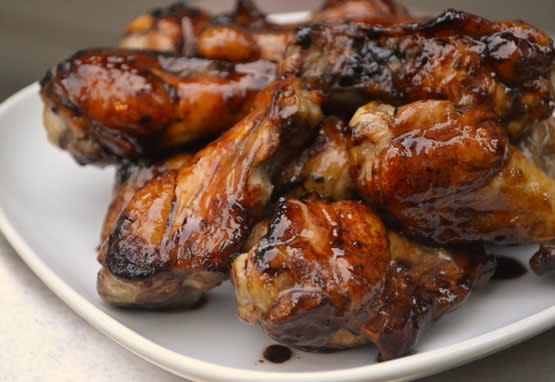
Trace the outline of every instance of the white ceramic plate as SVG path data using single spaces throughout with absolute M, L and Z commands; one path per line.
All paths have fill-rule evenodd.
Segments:
M 87 321 L 128 349 L 151 362 L 176 374 L 198 381 L 298 381 L 385 381 L 413 379 L 445 370 L 509 346 L 549 328 L 555 324 L 555 278 L 537 278 L 531 273 L 517 280 L 492 283 L 488 287 L 473 294 L 466 305 L 434 326 L 419 344 L 415 355 L 376 365 L 376 349 L 371 346 L 334 354 L 312 354 L 295 351 L 292 360 L 280 365 L 259 362 L 264 348 L 272 343 L 257 326 L 248 326 L 237 320 L 231 286 L 224 285 L 211 293 L 207 304 L 200 310 L 160 313 L 118 310 L 104 304 L 96 294 L 95 279 L 97 270 L 96 253 L 101 222 L 110 200 L 113 174 L 111 170 L 78 167 L 68 155 L 48 144 L 41 122 L 42 105 L 38 95 L 38 86 L 34 83 L 0 105 L 0 227 L 8 239 L 32 270 L 63 300 Z M 513 248 L 508 251 L 526 261 L 532 248 Z

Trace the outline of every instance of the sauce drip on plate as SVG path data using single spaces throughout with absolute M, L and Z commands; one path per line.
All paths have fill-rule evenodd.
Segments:
M 518 261 L 514 259 L 508 257 L 502 256 L 496 256 L 497 264 L 497 268 L 494 275 L 493 275 L 492 279 L 497 280 L 507 280 L 516 279 L 521 277 L 527 273 L 527 268 Z
M 292 352 L 290 348 L 286 346 L 280 345 L 272 345 L 267 347 L 264 351 L 263 356 L 267 361 L 274 363 L 283 363 L 289 360 L 292 356 Z

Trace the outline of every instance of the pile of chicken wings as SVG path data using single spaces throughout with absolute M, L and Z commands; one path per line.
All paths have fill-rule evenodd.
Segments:
M 158 309 L 192 306 L 208 291 L 229 278 L 234 284 L 239 318 L 259 325 L 276 341 L 309 351 L 328 351 L 375 343 L 384 361 L 409 354 L 428 325 L 461 305 L 475 287 L 487 283 L 496 269 L 495 258 L 484 251 L 484 244 L 540 243 L 540 249 L 530 263 L 538 275 L 555 269 L 555 126 L 553 89 L 555 46 L 546 33 L 521 21 L 493 21 L 452 9 L 436 17 L 418 18 L 389 0 L 329 0 L 301 24 L 274 24 L 249 0 L 238 0 L 232 12 L 214 15 L 181 3 L 140 16 L 128 26 L 119 48 L 83 49 L 47 72 L 41 82 L 45 126 L 50 142 L 69 152 L 80 165 L 118 166 L 113 199 L 102 230 L 99 251 L 98 293 L 113 305 Z

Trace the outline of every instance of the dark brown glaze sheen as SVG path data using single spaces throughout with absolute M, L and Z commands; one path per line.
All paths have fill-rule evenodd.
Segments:
M 118 219 L 121 213 L 131 198 L 148 182 L 157 177 L 159 177 L 168 172 L 177 170 L 192 160 L 193 154 L 183 153 L 174 156 L 166 160 L 150 165 L 143 165 L 132 163 L 126 163 L 122 165 L 117 169 L 114 187 L 114 197 L 108 209 L 103 226 L 101 236 L 101 243 L 106 240 L 115 227 Z
M 553 41 L 546 34 L 523 22 L 493 22 L 467 13 L 451 10 L 428 22 L 417 24 L 386 27 L 364 25 L 360 23 L 350 23 L 338 26 L 314 25 L 298 29 L 294 43 L 289 46 L 284 59 L 280 65 L 280 72 L 294 72 L 301 76 L 313 86 L 331 91 L 359 91 L 372 98 L 379 98 L 395 105 L 425 99 L 445 99 L 460 105 L 478 104 L 490 107 L 504 121 L 511 136 L 516 137 L 528 126 L 549 116 L 552 109 L 550 75 L 555 57 Z
M 197 153 L 191 161 L 177 170 L 170 170 L 148 182 L 132 196 L 119 217 L 115 226 L 101 247 L 99 257 L 104 268 L 100 273 L 118 281 L 116 289 L 107 283 L 107 277 L 99 279 L 98 287 L 102 297 L 119 305 L 144 305 L 150 308 L 159 296 L 150 293 L 150 302 L 143 300 L 138 303 L 118 294 L 122 284 L 129 285 L 139 282 L 146 284 L 165 278 L 184 285 L 192 285 L 199 291 L 209 290 L 227 277 L 231 255 L 239 251 L 270 198 L 272 191 L 271 178 L 281 167 L 285 158 L 310 138 L 321 118 L 320 95 L 305 90 L 298 79 L 288 78 L 276 82 L 258 96 L 253 111 L 222 136 Z
M 370 319 L 363 329 L 363 333 L 371 338 L 380 350 L 379 359 L 383 361 L 401 357 L 411 353 L 417 343 L 431 324 L 463 304 L 473 290 L 487 282 L 495 271 L 495 258 L 484 254 L 483 249 L 479 246 L 462 250 L 451 250 L 420 246 L 390 231 L 389 239 L 391 258 L 390 271 L 384 294 L 381 300 L 382 304 L 377 314 Z
M 246 14 L 254 15 L 242 22 L 236 23 L 242 18 L 236 17 L 229 18 L 230 22 L 212 26 L 203 31 L 198 39 L 198 50 L 201 57 L 232 61 L 251 61 L 261 59 L 279 61 L 294 36 L 293 31 L 299 24 L 274 24 L 267 21 L 264 14 L 252 10 Z M 380 0 L 348 0 L 330 2 L 319 12 L 314 12 L 306 24 L 323 23 L 334 25 L 353 20 L 370 24 L 390 25 L 410 22 L 416 19 L 409 17 L 404 8 L 392 5 L 390 1 Z
M 123 159 L 134 160 L 154 157 L 171 149 L 188 143 L 213 136 L 230 127 L 248 112 L 256 95 L 272 81 L 275 75 L 275 64 L 263 61 L 246 64 L 235 64 L 191 58 L 186 58 L 160 53 L 124 50 L 94 49 L 77 53 L 48 72 L 41 82 L 41 95 L 45 104 L 45 123 L 51 142 L 69 151 L 80 164 L 92 163 L 102 165 L 119 161 Z
M 374 102 L 359 109 L 351 121 L 352 133 L 351 145 L 352 172 L 358 191 L 378 206 L 388 211 L 398 220 L 406 233 L 419 239 L 445 245 L 478 241 L 505 243 L 544 242 L 555 239 L 555 181 L 538 168 L 514 147 L 508 144 L 504 131 L 493 114 L 484 107 L 456 107 L 448 101 L 420 101 L 397 108 Z
M 529 264 L 533 271 L 538 275 L 543 275 L 555 271 L 555 243 L 551 243 L 543 244 L 530 260 Z
M 394 232 L 387 232 L 380 218 L 367 207 L 353 200 L 331 203 L 312 198 L 308 200 L 282 199 L 261 238 L 249 251 L 238 256 L 232 263 L 232 275 L 236 292 L 239 316 L 247 322 L 260 324 L 271 337 L 284 344 L 310 351 L 326 351 L 349 348 L 372 342 L 378 346 L 382 359 L 386 360 L 409 354 L 430 324 L 461 305 L 475 287 L 488 281 L 495 269 L 495 259 L 485 255 L 481 247 L 469 247 L 464 251 L 425 247 L 409 241 Z
M 493 280 L 511 280 L 519 278 L 523 276 L 528 272 L 524 265 L 517 260 L 508 257 L 502 256 L 496 256 L 496 269 L 494 274 L 492 277 Z
M 322 123 L 318 134 L 314 142 L 291 161 L 280 174 L 277 183 L 277 194 L 282 195 L 286 194 L 291 197 L 301 197 L 311 193 L 316 193 L 327 199 L 337 201 L 356 198 L 355 186 L 350 173 L 350 161 L 348 147 L 348 135 L 346 123 L 335 117 L 327 117 Z
M 352 201 L 343 201 L 332 204 L 316 199 L 302 201 L 291 199 L 282 199 L 278 205 L 266 235 L 248 252 L 237 257 L 232 263 L 232 275 L 237 296 L 239 317 L 248 322 L 258 322 L 268 335 L 282 343 L 305 350 L 318 351 L 347 348 L 365 343 L 369 340 L 357 334 L 357 330 L 362 326 L 383 292 L 389 263 L 388 242 L 385 228 L 379 217 L 361 203 Z

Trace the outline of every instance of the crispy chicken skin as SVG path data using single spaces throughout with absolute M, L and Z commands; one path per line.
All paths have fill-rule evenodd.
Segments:
M 143 164 L 138 164 L 129 162 L 121 165 L 117 170 L 114 188 L 114 197 L 108 209 L 103 226 L 101 236 L 101 243 L 106 240 L 115 227 L 118 219 L 121 213 L 131 198 L 148 182 L 157 177 L 159 177 L 170 171 L 177 171 L 183 166 L 191 161 L 193 154 L 187 153 L 182 153 L 173 156 L 167 159 L 151 165 Z
M 280 174 L 276 187 L 277 194 L 299 197 L 312 193 L 316 193 L 327 199 L 337 201 L 356 198 L 355 186 L 350 173 L 350 162 L 348 146 L 348 133 L 346 123 L 336 117 L 326 117 L 321 124 L 319 132 L 312 144 L 291 160 Z
M 50 141 L 56 145 L 69 151 L 80 164 L 93 164 L 102 165 L 119 162 L 123 159 L 132 160 L 151 158 L 179 146 L 211 137 L 228 128 L 249 112 L 256 95 L 275 78 L 275 64 L 263 61 L 246 64 L 233 64 L 152 52 L 102 49 L 94 49 L 79 52 L 50 70 L 41 81 L 41 95 L 45 104 L 44 113 L 44 122 Z
M 496 267 L 495 257 L 484 254 L 482 246 L 466 246 L 460 249 L 433 248 L 420 245 L 408 240 L 396 232 L 390 231 L 388 235 L 391 260 L 388 278 L 378 313 L 369 319 L 361 332 L 380 348 L 380 360 L 388 360 L 409 354 L 431 324 L 462 305 L 474 289 L 487 283 L 493 275 Z
M 248 322 L 258 322 L 269 335 L 280 342 L 307 350 L 318 351 L 347 348 L 368 342 L 359 332 L 384 291 L 390 258 L 386 230 L 379 217 L 360 202 L 343 201 L 332 204 L 318 200 L 301 201 L 292 199 L 281 199 L 265 235 L 249 252 L 242 254 L 233 261 L 232 274 L 237 296 L 239 317 Z
M 277 81 L 258 96 L 253 111 L 222 136 L 199 152 L 186 164 L 177 170 L 169 170 L 150 180 L 132 196 L 119 216 L 115 225 L 100 248 L 99 260 L 103 266 L 98 279 L 98 292 L 108 302 L 119 305 L 151 308 L 191 304 L 205 291 L 209 290 L 227 278 L 230 264 L 230 256 L 239 251 L 270 198 L 273 187 L 270 179 L 279 171 L 290 153 L 306 143 L 313 135 L 321 117 L 319 94 L 305 90 L 300 81 L 294 78 L 286 78 Z M 161 290 L 158 285 L 169 285 Z
M 198 52 L 203 57 L 233 61 L 250 61 L 260 59 L 280 61 L 287 46 L 294 36 L 293 31 L 299 24 L 274 24 L 267 21 L 265 14 L 257 10 L 250 2 L 238 1 L 236 10 L 231 18 L 227 18 L 228 22 L 219 22 L 203 31 L 198 38 Z M 394 5 L 388 0 L 342 0 L 327 2 L 321 11 L 313 13 L 306 23 L 310 24 L 315 23 L 338 24 L 348 21 L 357 21 L 372 24 L 390 25 L 400 23 L 406 23 L 415 19 L 409 17 L 405 9 Z M 242 22 L 236 22 L 243 20 L 236 15 L 247 15 Z
M 156 9 L 149 14 L 138 18 L 129 25 L 120 46 L 124 48 L 147 49 L 172 52 L 188 56 L 198 56 L 206 58 L 236 62 L 244 62 L 262 59 L 276 61 L 280 60 L 287 45 L 293 37 L 293 31 L 299 24 L 277 24 L 267 21 L 266 14 L 259 10 L 251 0 L 236 0 L 234 11 L 213 17 L 195 8 L 178 4 L 162 9 Z M 406 9 L 387 0 L 344 0 L 340 1 L 328 1 L 320 11 L 314 12 L 306 23 L 323 22 L 329 24 L 338 24 L 349 20 L 353 20 L 373 24 L 390 25 L 415 20 L 408 16 Z
M 548 35 L 522 22 L 494 22 L 463 12 L 451 10 L 425 23 L 385 27 L 350 23 L 337 26 L 316 25 L 300 28 L 280 64 L 280 71 L 296 73 L 313 86 L 331 92 L 357 91 L 371 98 L 377 98 L 397 105 L 424 99 L 445 99 L 460 105 L 488 105 L 505 122 L 512 138 L 516 138 L 528 126 L 549 116 L 553 107 L 550 74 L 553 68 L 555 53 L 553 42 Z
M 420 101 L 397 108 L 377 102 L 369 103 L 358 110 L 350 124 L 352 129 L 350 153 L 353 177 L 359 192 L 377 206 L 385 209 L 398 219 L 407 234 L 442 245 L 481 241 L 500 243 L 546 242 L 555 239 L 555 180 L 539 169 L 516 148 L 509 144 L 504 131 L 493 113 L 483 106 L 458 107 L 448 101 Z
M 260 324 L 266 333 L 278 341 L 304 350 L 317 351 L 339 350 L 373 342 L 380 348 L 382 358 L 386 360 L 405 355 L 410 351 L 430 322 L 439 318 L 462 303 L 479 280 L 488 280 L 493 270 L 492 260 L 481 253 L 458 254 L 442 249 L 429 249 L 409 242 L 395 233 L 388 233 L 380 218 L 368 207 L 356 201 L 328 202 L 312 197 L 303 201 L 292 199 L 282 199 L 260 239 L 249 251 L 238 256 L 232 263 L 232 276 L 235 287 L 239 316 L 247 322 Z

